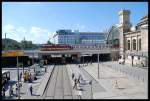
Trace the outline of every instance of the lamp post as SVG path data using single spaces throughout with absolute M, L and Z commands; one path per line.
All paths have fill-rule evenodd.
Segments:
M 18 53 L 17 56 L 17 68 L 18 80 L 18 88 L 17 86 L 18 90 L 18 99 L 20 99 L 20 89 L 19 78 L 20 80 L 19 73 L 19 68 L 18 57 Z
M 83 56 L 83 67 L 84 65 L 84 54 Z
M 93 99 L 93 95 L 92 84 L 92 79 L 89 83 L 91 86 L 91 99 Z
M 98 55 L 98 80 L 100 78 L 99 75 L 99 52 Z
M 30 64 L 30 60 L 28 60 L 28 69 L 30 72 L 30 66 L 29 68 Z
M 7 49 L 6 38 L 6 34 L 8 33 L 5 33 L 5 52 Z

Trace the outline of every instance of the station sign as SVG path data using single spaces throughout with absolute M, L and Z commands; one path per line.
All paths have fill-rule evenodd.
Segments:
M 23 51 L 5 51 L 7 52 L 3 52 L 2 55 L 3 56 L 24 56 L 25 55 Z

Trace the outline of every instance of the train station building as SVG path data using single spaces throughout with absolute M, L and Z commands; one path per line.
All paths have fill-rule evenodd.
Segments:
M 107 36 L 107 44 L 108 44 L 112 47 L 119 47 L 120 53 L 120 54 L 125 61 L 125 63 L 129 64 L 133 66 L 148 66 L 148 16 L 144 16 L 137 24 L 138 25 L 133 26 L 130 21 L 130 16 L 131 12 L 128 10 L 121 10 L 119 13 L 119 24 L 113 25 L 110 29 Z

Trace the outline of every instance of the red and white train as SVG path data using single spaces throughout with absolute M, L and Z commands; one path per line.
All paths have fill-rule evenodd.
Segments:
M 45 44 L 43 45 L 42 45 L 40 50 L 43 51 L 54 51 L 67 50 L 72 50 L 73 48 L 73 47 L 69 45 L 59 44 L 53 44 L 51 45 Z

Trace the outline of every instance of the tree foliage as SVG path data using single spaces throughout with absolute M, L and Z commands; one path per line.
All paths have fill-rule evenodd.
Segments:
M 2 50 L 22 50 L 20 49 L 25 50 L 32 50 L 40 48 L 35 44 L 32 43 L 32 41 L 26 41 L 25 39 L 20 42 L 15 41 L 15 40 L 10 39 L 6 38 L 8 39 L 2 39 Z

